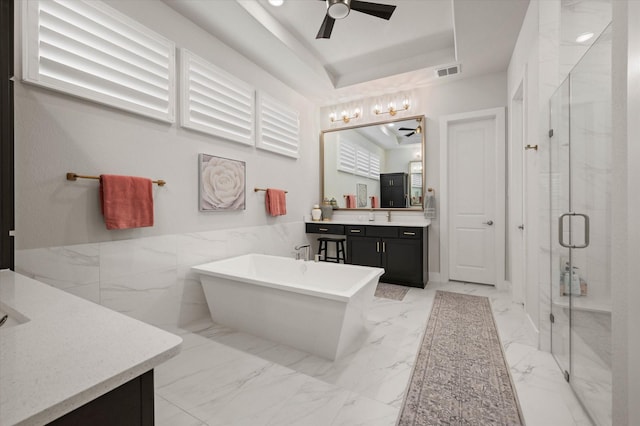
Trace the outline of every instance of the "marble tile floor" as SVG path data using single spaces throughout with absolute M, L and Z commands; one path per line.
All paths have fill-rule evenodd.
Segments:
M 155 369 L 156 426 L 290 425 L 317 426 L 395 425 L 435 293 L 439 289 L 489 297 L 527 426 L 544 425 L 591 425 L 550 354 L 535 349 L 535 335 L 520 305 L 511 303 L 508 294 L 487 286 L 451 282 L 441 284 L 431 282 L 425 290 L 412 288 L 403 301 L 375 298 L 369 316 L 369 327 L 366 339 L 357 350 L 334 362 L 216 324 L 208 320 L 195 322 L 183 328 L 169 330 L 182 336 L 184 340 L 182 353 Z

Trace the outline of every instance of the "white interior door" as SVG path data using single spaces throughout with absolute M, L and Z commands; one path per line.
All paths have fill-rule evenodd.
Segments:
M 449 231 L 450 240 L 449 249 L 449 276 L 453 280 L 496 285 L 496 212 L 496 167 L 504 167 L 504 164 L 496 164 L 496 117 L 485 117 L 449 123 L 448 135 L 449 205 L 450 214 Z

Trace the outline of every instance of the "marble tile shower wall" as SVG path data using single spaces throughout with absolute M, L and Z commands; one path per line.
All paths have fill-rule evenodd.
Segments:
M 307 241 L 302 221 L 278 225 L 262 226 L 170 235 L 126 240 L 67 246 L 20 250 L 16 251 L 16 271 L 20 273 L 140 320 L 160 326 L 180 326 L 208 316 L 209 312 L 198 277 L 189 270 L 193 265 L 249 253 L 259 253 L 293 257 L 293 246 Z

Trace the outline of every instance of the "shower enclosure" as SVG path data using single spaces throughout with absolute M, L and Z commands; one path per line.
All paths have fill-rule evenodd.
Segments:
M 610 25 L 575 66 L 550 100 L 550 149 L 551 269 L 551 324 L 552 352 L 566 378 L 596 425 L 611 425 L 611 284 L 610 280 L 611 230 L 612 118 L 611 30 Z

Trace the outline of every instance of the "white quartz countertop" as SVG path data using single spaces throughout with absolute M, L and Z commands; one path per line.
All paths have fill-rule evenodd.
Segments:
M 71 411 L 146 372 L 177 354 L 180 350 L 182 339 L 170 333 L 8 270 L 1 270 L 0 275 L 0 309 L 21 324 L 13 325 L 8 322 L 0 328 L 0 425 L 42 425 Z
M 430 219 L 404 219 L 393 220 L 390 222 L 379 220 L 369 221 L 366 215 L 363 215 L 363 219 L 353 218 L 344 219 L 340 218 L 333 219 L 329 221 L 314 221 L 309 218 L 305 218 L 306 223 L 326 224 L 349 225 L 383 226 L 413 227 L 428 227 L 431 223 Z

